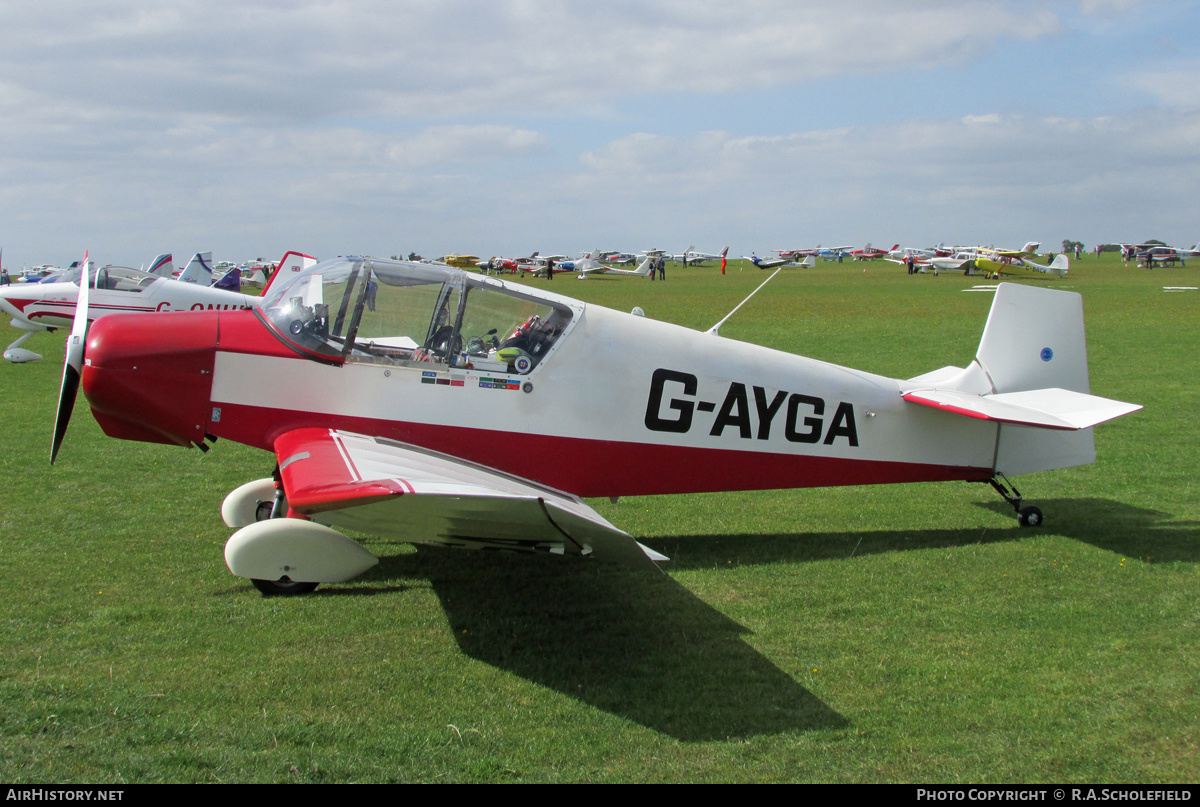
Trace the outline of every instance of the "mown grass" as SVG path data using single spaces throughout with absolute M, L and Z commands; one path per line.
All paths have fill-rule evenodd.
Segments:
M 61 336 L 39 336 L 26 345 L 48 356 L 41 364 L 0 366 L 4 406 L 0 542 L 4 573 L 0 668 L 0 780 L 11 782 L 687 781 L 1194 782 L 1199 766 L 1200 515 L 1194 483 L 1198 292 L 1165 293 L 1164 285 L 1199 285 L 1193 269 L 1136 271 L 1108 258 L 1079 260 L 1062 286 L 1084 293 L 1093 391 L 1146 404 L 1146 410 L 1097 428 L 1097 464 L 1017 479 L 1022 492 L 1046 511 L 1046 527 L 1022 531 L 990 487 L 963 483 L 633 498 L 592 502 L 607 518 L 674 559 L 659 576 L 594 564 L 423 549 L 373 540 L 381 565 L 359 580 L 294 599 L 266 599 L 224 569 L 219 504 L 227 490 L 270 469 L 268 455 L 223 442 L 207 453 L 107 439 L 80 405 L 56 467 L 46 465 L 61 359 Z M 721 334 L 890 375 L 905 376 L 971 360 L 992 296 L 962 292 L 978 279 L 918 276 L 883 263 L 786 270 L 723 328 Z M 767 275 L 732 263 L 730 270 L 668 268 L 668 281 L 555 278 L 552 290 L 699 328 L 709 328 Z

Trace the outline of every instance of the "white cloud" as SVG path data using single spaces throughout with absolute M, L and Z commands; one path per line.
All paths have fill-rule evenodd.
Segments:
M 1124 118 L 1075 119 L 997 114 L 950 120 L 916 120 L 899 125 L 859 127 L 767 137 L 739 137 L 718 131 L 681 139 L 648 134 L 630 135 L 581 156 L 581 170 L 565 187 L 569 194 L 615 193 L 624 187 L 634 209 L 664 198 L 719 226 L 722 218 L 762 238 L 777 241 L 781 232 L 792 232 L 802 241 L 864 240 L 888 235 L 931 242 L 1022 241 L 1033 236 L 1051 244 L 1064 237 L 1098 239 L 1132 237 L 1131 232 L 1164 230 L 1184 234 L 1192 225 L 1189 200 L 1200 174 L 1200 158 L 1193 146 L 1200 134 L 1200 115 L 1161 112 Z
M 1060 71 L 1066 31 L 1082 42 L 1112 23 L 1149 16 L 1119 0 L 836 1 L 729 0 L 581 3 L 564 0 L 327 0 L 147 3 L 143 0 L 0 5 L 7 46 L 0 53 L 0 212 L 31 250 L 30 262 L 61 258 L 44 252 L 87 244 L 127 262 L 164 247 L 272 251 L 263 242 L 318 251 L 525 251 L 532 237 L 562 239 L 546 248 L 573 249 L 627 241 L 743 240 L 745 250 L 783 239 L 858 240 L 886 237 L 990 239 L 1051 236 L 1026 231 L 1065 218 L 1099 229 L 1153 216 L 1167 229 L 1189 208 L 1182 186 L 1195 178 L 1195 83 L 1190 65 L 1141 63 L 1126 87 L 1181 111 L 1146 111 L 1131 119 L 1099 102 L 1093 117 L 1047 117 L 1037 100 L 1020 103 L 1024 117 L 1001 112 L 1013 105 L 989 102 L 978 64 L 994 65 L 1023 100 L 1022 86 L 1063 87 L 1035 98 L 1088 97 L 1110 79 L 1080 85 L 1077 71 Z M 894 120 L 911 105 L 922 118 L 868 127 L 872 82 L 843 77 L 877 76 L 904 100 L 885 104 Z M 851 89 L 813 114 L 803 104 L 813 86 L 828 99 L 841 88 Z M 865 110 L 828 128 L 809 129 L 815 113 L 835 122 L 843 109 Z M 759 103 L 786 108 L 788 114 L 752 117 Z M 676 121 L 644 111 L 660 106 L 685 113 Z M 920 99 L 943 96 L 954 99 L 929 112 Z M 567 122 L 582 110 L 592 117 L 581 125 Z
M 1057 16 L 1039 3 L 929 1 L 913 5 L 873 0 L 850 3 L 822 0 L 800 4 L 785 0 L 583 4 L 554 0 L 455 0 L 401 4 L 364 0 L 280 4 L 266 0 L 229 4 L 200 0 L 152 6 L 130 0 L 101 4 L 65 2 L 0 10 L 0 24 L 8 34 L 0 62 L 7 80 L 55 106 L 104 107 L 116 114 L 202 115 L 215 122 L 298 121 L 350 115 L 437 117 L 501 109 L 533 111 L 569 108 L 630 93 L 719 93 L 797 83 L 831 75 L 858 74 L 959 61 L 1006 40 L 1045 37 L 1061 29 Z
M 1189 66 L 1184 68 L 1162 71 L 1145 71 L 1136 73 L 1128 77 L 1126 84 L 1155 98 L 1162 104 L 1174 107 L 1191 108 L 1200 108 L 1200 67 Z

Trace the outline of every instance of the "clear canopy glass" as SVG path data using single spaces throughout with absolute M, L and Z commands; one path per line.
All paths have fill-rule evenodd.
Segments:
M 490 278 L 447 267 L 367 258 L 341 258 L 317 264 L 301 273 L 272 285 L 263 305 L 264 313 L 283 339 L 302 351 L 324 360 L 403 365 L 440 365 L 519 374 L 529 373 L 541 362 L 573 319 L 571 307 Z

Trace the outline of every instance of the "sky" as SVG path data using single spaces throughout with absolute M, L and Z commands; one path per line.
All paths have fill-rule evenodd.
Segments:
M 235 4 L 205 0 L 15 0 L 0 5 L 0 242 L 6 267 L 69 263 L 87 251 L 98 262 L 138 266 L 167 251 L 181 264 L 195 251 L 212 251 L 216 260 L 278 259 L 289 248 L 317 256 L 469 253 L 485 257 L 603 249 L 756 252 L 824 245 L 1041 244 L 1056 249 L 1068 238 L 1088 245 L 1155 238 L 1180 246 L 1200 241 L 1195 203 L 1200 170 L 1200 3 L 1189 0 L 616 0 L 240 0 Z

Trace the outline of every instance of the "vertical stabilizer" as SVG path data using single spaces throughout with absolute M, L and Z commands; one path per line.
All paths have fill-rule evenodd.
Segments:
M 990 379 L 995 393 L 1005 393 L 1047 388 L 1058 388 L 1085 393 L 1090 392 L 1083 317 L 1082 298 L 1078 293 L 1046 289 L 1003 282 L 998 287 L 976 358 Z
M 160 277 L 172 278 L 174 274 L 173 256 L 169 253 L 165 253 L 159 255 L 152 261 L 148 270 L 149 273 Z
M 976 358 L 992 384 L 994 394 L 1056 388 L 1083 393 L 1090 393 L 1083 314 L 1082 297 L 1076 293 L 1002 282 L 998 287 Z M 1088 464 L 1095 460 L 1092 428 L 1075 431 L 1056 431 L 1006 423 L 999 426 L 995 464 L 996 472 L 1011 475 Z
M 212 282 L 212 252 L 196 253 L 178 279 L 183 282 L 195 283 L 201 286 L 209 286 Z

